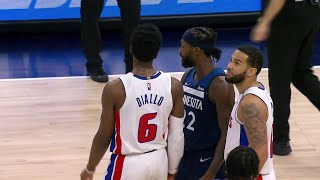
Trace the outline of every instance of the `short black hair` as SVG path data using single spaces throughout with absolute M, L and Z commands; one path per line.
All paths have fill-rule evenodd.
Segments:
M 244 146 L 238 146 L 230 152 L 227 158 L 226 163 L 226 177 L 231 180 L 237 179 L 249 179 L 247 180 L 253 179 L 259 175 L 259 165 L 260 161 L 258 156 L 257 154 L 252 148 Z
M 245 54 L 249 56 L 248 57 L 247 61 L 250 66 L 256 68 L 257 70 L 256 76 L 257 75 L 260 73 L 260 72 L 262 68 L 263 64 L 263 56 L 261 52 L 256 48 L 252 46 L 244 45 L 245 46 L 241 46 L 237 49 L 239 50 Z
M 139 24 L 132 34 L 130 39 L 131 51 L 134 57 L 141 61 L 148 62 L 149 62 L 156 58 L 162 44 L 162 34 L 157 26 L 156 26 L 152 24 Z
M 194 28 L 190 28 L 188 31 L 193 34 L 193 36 L 197 38 L 201 43 L 212 44 L 216 44 L 217 34 L 212 28 L 204 27 L 192 27 Z M 222 51 L 219 49 L 214 47 L 214 48 L 207 49 L 203 49 L 204 53 L 208 56 L 210 56 L 214 57 L 217 61 L 220 59 Z

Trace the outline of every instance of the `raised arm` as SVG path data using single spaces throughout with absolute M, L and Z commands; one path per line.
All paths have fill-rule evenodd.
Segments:
M 240 102 L 237 113 L 239 120 L 243 123 L 247 137 L 249 142 L 249 146 L 255 150 L 260 160 L 259 168 L 259 172 L 260 172 L 268 157 L 268 151 L 267 132 L 267 128 L 266 123 L 268 116 L 268 110 L 266 104 L 258 97 L 252 94 L 247 94 Z

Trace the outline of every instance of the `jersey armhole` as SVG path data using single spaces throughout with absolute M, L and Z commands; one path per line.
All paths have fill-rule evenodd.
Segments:
M 195 68 L 190 68 L 192 69 L 187 70 L 186 74 L 185 79 L 181 79 L 181 83 L 184 84 L 191 73 L 194 69 Z M 183 76 L 182 75 L 182 77 L 183 77 Z
M 119 110 L 126 105 L 127 101 L 127 91 L 126 90 L 128 87 L 127 88 L 124 82 L 125 81 L 124 78 L 121 77 L 119 78 L 121 83 L 123 87 L 124 93 L 125 93 L 124 96 L 125 94 L 125 99 L 122 105 L 119 109 Z
M 240 124 L 240 125 L 244 125 L 243 124 L 239 119 L 237 114 L 239 106 L 238 105 L 235 111 L 235 118 L 236 122 Z

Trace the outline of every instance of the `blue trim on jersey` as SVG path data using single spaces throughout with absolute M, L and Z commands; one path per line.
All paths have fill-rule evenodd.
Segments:
M 193 68 L 188 71 L 185 79 L 183 83 L 182 81 L 183 85 L 185 82 L 188 82 L 186 81 L 191 78 L 189 77 L 191 73 L 192 75 L 193 73 L 192 77 L 194 76 L 195 68 Z M 193 79 L 194 78 L 192 78 L 192 79 Z
M 219 76 L 225 76 L 226 74 L 222 68 L 216 67 L 218 68 L 216 68 L 205 78 L 207 82 L 208 80 L 209 85 L 210 85 L 212 80 L 215 80 L 213 79 Z
M 118 155 L 112 153 L 111 157 L 110 158 L 110 163 L 107 169 L 107 173 L 105 177 L 105 180 L 112 180 L 113 171 L 114 171 L 115 162 L 116 158 Z
M 266 90 L 265 89 L 264 85 L 260 82 L 258 82 L 262 87 L 259 86 L 258 88 L 262 90 Z
M 110 150 L 112 153 L 115 149 L 116 145 L 116 139 L 115 138 L 116 134 L 116 130 L 114 130 L 112 137 L 110 148 Z
M 147 80 L 154 79 L 160 76 L 161 74 L 161 72 L 159 71 L 154 75 L 149 77 L 141 76 L 134 74 L 132 75 L 135 77 L 142 80 Z
M 190 87 L 195 85 L 194 74 L 195 76 L 195 68 L 191 68 L 193 69 L 190 69 L 186 77 L 185 82 L 182 83 L 188 82 L 191 83 L 189 86 Z
M 240 145 L 243 146 L 249 146 L 249 144 L 246 134 L 245 130 L 243 125 L 240 125 Z
M 213 79 L 217 77 L 218 76 L 225 76 L 226 74 L 222 68 L 220 68 L 218 67 L 213 70 L 207 75 L 203 78 L 196 82 L 194 78 L 196 72 L 194 67 L 188 73 L 186 80 L 186 82 L 190 82 L 192 86 L 195 86 L 197 84 L 201 86 L 201 85 L 205 84 L 209 84 L 208 88 L 209 87 Z

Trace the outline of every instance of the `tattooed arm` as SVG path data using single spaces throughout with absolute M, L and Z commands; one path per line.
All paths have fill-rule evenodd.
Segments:
M 258 97 L 252 94 L 248 94 L 241 100 L 238 108 L 237 115 L 239 120 L 243 123 L 250 147 L 254 149 L 258 155 L 260 160 L 259 168 L 259 172 L 260 172 L 268 157 L 268 153 L 267 130 L 266 123 L 268 116 L 268 110 L 266 104 Z

